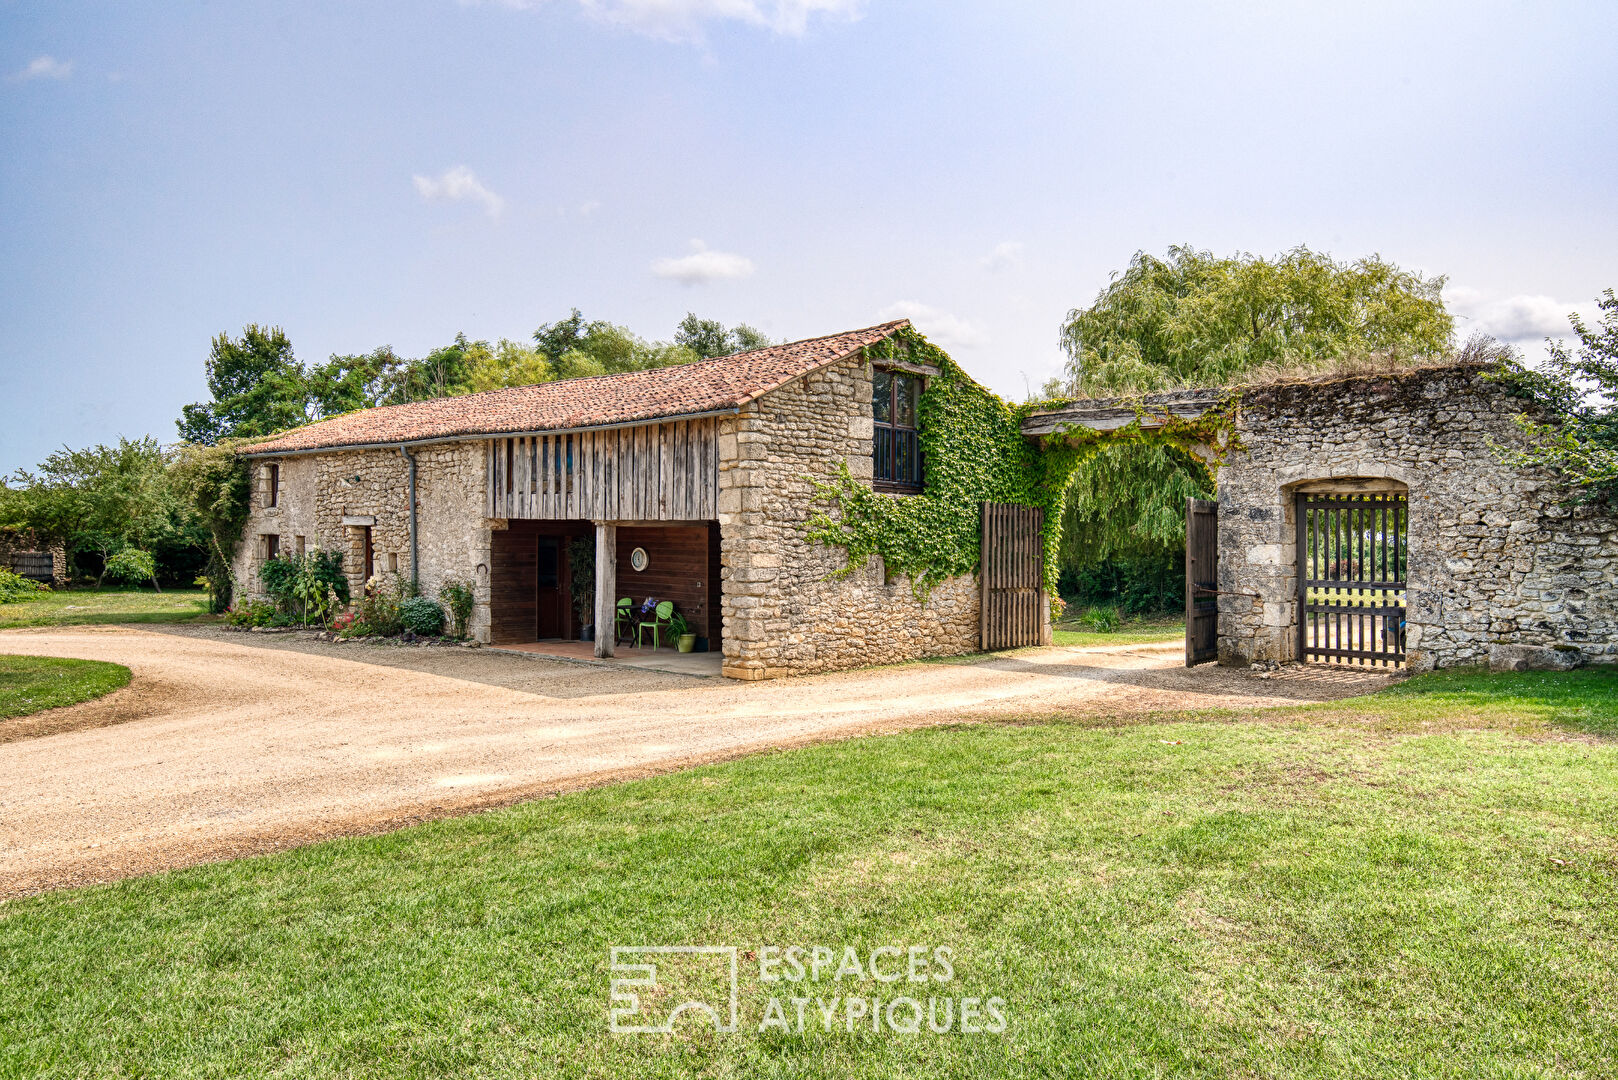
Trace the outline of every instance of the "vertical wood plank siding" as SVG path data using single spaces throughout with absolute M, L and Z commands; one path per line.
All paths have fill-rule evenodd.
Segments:
M 714 519 L 717 515 L 718 465 L 717 422 L 711 418 L 606 430 L 491 439 L 487 441 L 487 517 L 550 520 L 599 520 L 686 521 Z
M 982 503 L 981 572 L 981 648 L 989 651 L 1042 644 L 1046 599 L 1043 586 L 1042 510 L 1014 504 Z

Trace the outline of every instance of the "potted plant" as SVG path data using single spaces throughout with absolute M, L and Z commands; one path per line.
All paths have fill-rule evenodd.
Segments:
M 578 626 L 578 641 L 595 641 L 595 630 L 593 623 L 595 579 L 594 539 L 580 537 L 569 541 L 568 550 L 572 594 Z
M 690 653 L 695 649 L 696 636 L 680 613 L 676 611 L 670 617 L 670 632 L 677 640 L 677 648 L 680 653 Z

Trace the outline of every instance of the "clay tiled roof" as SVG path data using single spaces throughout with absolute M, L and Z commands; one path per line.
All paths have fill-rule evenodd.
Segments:
M 397 443 L 620 425 L 733 409 L 816 369 L 842 359 L 908 325 L 907 319 L 871 327 L 660 369 L 573 379 L 370 409 L 320 421 L 241 448 L 243 453 L 257 455 Z

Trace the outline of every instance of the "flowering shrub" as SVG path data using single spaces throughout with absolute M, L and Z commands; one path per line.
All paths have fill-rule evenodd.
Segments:
M 252 627 L 286 625 L 291 623 L 290 617 L 280 614 L 274 605 L 267 602 L 247 599 L 239 599 L 226 613 L 227 624 L 236 627 Z
M 458 579 L 451 579 L 444 582 L 439 591 L 439 598 L 452 620 L 451 633 L 464 638 L 467 632 L 468 621 L 473 610 L 475 598 L 473 587 L 469 582 Z
M 378 575 L 367 582 L 364 594 L 357 604 L 358 621 L 365 623 L 373 633 L 383 636 L 395 636 L 404 629 L 400 619 L 400 604 L 403 597 L 403 586 L 399 583 L 387 584 Z

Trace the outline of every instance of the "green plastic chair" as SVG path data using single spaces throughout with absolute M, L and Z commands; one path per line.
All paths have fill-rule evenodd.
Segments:
M 620 640 L 633 641 L 635 628 L 635 621 L 633 611 L 633 600 L 629 597 L 623 597 L 618 600 L 616 605 L 614 631 L 614 643 Z
M 644 637 L 648 629 L 652 632 L 654 641 L 653 647 L 654 651 L 660 647 L 660 630 L 668 626 L 672 615 L 674 605 L 669 601 L 658 602 L 654 610 L 652 621 L 641 621 L 638 625 L 637 647 L 642 647 L 644 643 Z

